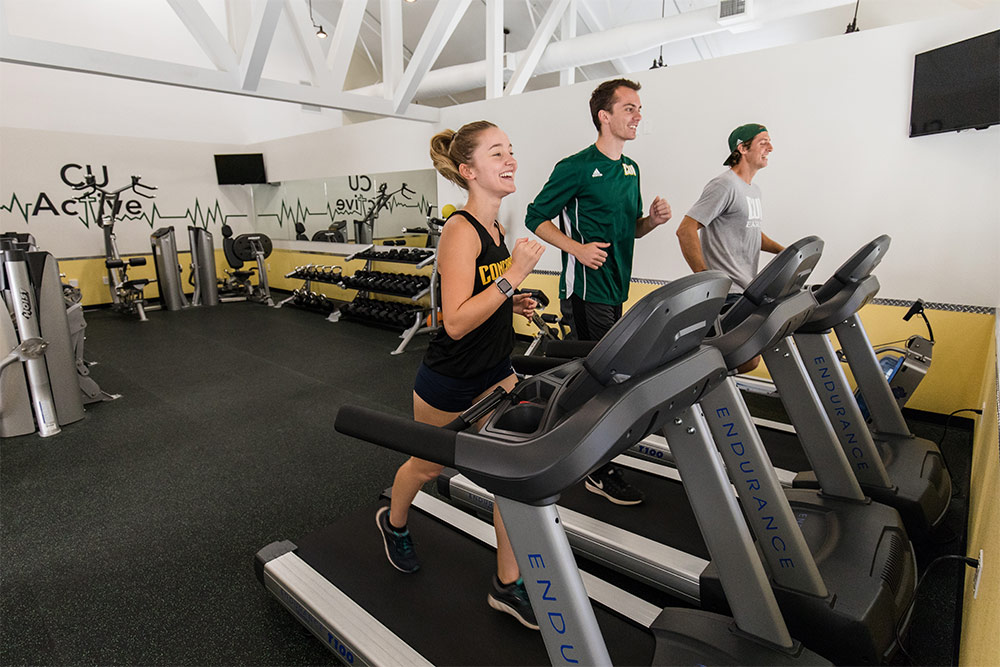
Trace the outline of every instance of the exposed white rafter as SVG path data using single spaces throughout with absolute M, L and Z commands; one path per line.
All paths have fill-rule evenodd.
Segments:
M 420 40 L 412 56 L 393 98 L 393 108 L 397 110 L 404 109 L 412 100 L 421 81 L 434 63 L 470 4 L 472 0 L 439 0 Z
M 571 0 L 566 10 L 563 14 L 560 25 L 560 39 L 565 40 L 575 38 L 577 33 L 578 0 Z M 560 70 L 560 86 L 572 85 L 575 81 L 575 66 Z
M 485 42 L 486 86 L 485 95 L 486 99 L 493 99 L 501 97 L 503 93 L 504 44 L 503 23 L 504 0 L 485 0 L 486 9 L 485 26 Z
M 581 19 L 590 33 L 597 33 L 605 31 L 605 27 L 592 10 L 588 3 L 584 2 L 579 4 L 578 11 Z M 614 58 L 609 61 L 619 75 L 623 75 L 629 73 L 629 68 L 622 58 Z
M 236 73 L 239 68 L 239 61 L 234 50 L 226 38 L 222 35 L 198 0 L 166 0 L 169 5 L 181 20 L 200 47 L 219 70 Z
M 390 101 L 380 98 L 335 90 L 262 79 L 254 90 L 245 89 L 228 73 L 212 69 L 196 67 L 6 34 L 0 42 L 0 62 L 43 67 L 230 94 L 365 113 L 382 116 L 392 116 L 434 123 L 441 117 L 438 109 L 413 105 L 400 112 L 395 111 Z
M 254 90 L 260 82 L 261 76 L 283 6 L 282 0 L 263 0 L 263 4 L 255 11 L 251 28 L 240 63 L 240 75 L 241 85 L 244 90 Z
M 334 90 L 342 90 L 358 38 L 366 7 L 366 0 L 344 0 L 332 37 L 331 47 L 327 55 L 327 63 L 331 71 L 331 85 Z
M 518 60 L 516 69 L 504 90 L 504 95 L 521 94 L 533 73 L 559 22 L 569 3 L 569 0 L 553 0 L 538 26 L 526 50 Z
M 380 15 L 382 50 L 382 74 L 384 85 L 384 96 L 388 99 L 393 99 L 403 75 L 404 68 L 403 57 L 402 9 L 402 0 L 380 0 Z
M 285 0 L 285 10 L 292 24 L 296 42 L 304 56 L 310 75 L 310 80 L 313 85 L 319 87 L 331 87 L 330 71 L 326 64 L 326 60 L 306 5 L 300 0 Z
M 634 22 L 600 32 L 587 34 L 547 44 L 534 70 L 535 75 L 550 73 L 571 67 L 578 67 L 638 54 L 661 45 L 727 31 L 717 21 L 717 6 L 710 6 L 668 17 Z M 434 98 L 483 87 L 486 76 L 485 60 L 435 69 L 427 73 L 417 91 L 422 97 Z M 755 0 L 755 9 L 759 23 L 763 25 L 788 18 L 844 5 L 853 4 L 852 0 Z M 381 84 L 357 88 L 352 91 L 360 94 L 381 95 Z M 513 54 L 518 62 L 526 55 L 523 51 Z

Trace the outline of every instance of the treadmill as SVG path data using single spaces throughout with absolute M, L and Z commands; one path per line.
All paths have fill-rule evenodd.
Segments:
M 819 464 L 803 445 L 815 437 L 810 432 L 811 416 L 802 414 L 806 391 L 798 384 L 801 371 L 806 370 L 822 407 L 835 427 L 834 431 L 866 495 L 879 502 L 896 508 L 903 518 L 909 535 L 917 545 L 926 542 L 946 514 L 951 498 L 951 479 L 937 444 L 910 433 L 858 315 L 858 311 L 876 295 L 880 286 L 873 272 L 889 247 L 890 237 L 883 235 L 862 247 L 843 264 L 825 284 L 812 288 L 818 306 L 809 320 L 794 332 L 794 343 L 805 361 L 803 367 L 789 365 L 783 354 L 765 350 L 763 357 L 794 427 L 766 420 L 755 420 L 770 455 L 777 466 L 792 473 L 781 475 L 785 485 L 807 488 L 822 486 L 815 477 Z M 835 331 L 871 413 L 872 425 L 870 430 L 853 395 L 828 335 L 831 328 Z M 634 453 L 647 458 L 663 458 L 664 441 L 652 439 L 639 445 Z
M 827 429 L 817 455 L 823 458 L 823 491 L 781 488 L 732 377 L 699 401 L 769 571 L 776 594 L 792 633 L 813 649 L 836 662 L 877 664 L 890 658 L 897 648 L 897 626 L 905 628 L 915 587 L 916 562 L 905 528 L 896 510 L 866 499 L 817 401 L 814 417 L 816 431 Z M 564 524 L 576 553 L 706 609 L 724 611 L 732 601 L 724 595 L 684 494 L 691 494 L 691 483 L 681 485 L 682 474 L 665 467 L 632 459 L 634 468 L 645 468 L 634 482 L 647 493 L 647 502 L 624 510 L 578 487 L 565 491 L 559 504 Z M 781 348 L 781 355 L 797 356 L 794 346 L 781 344 L 811 314 L 816 302 L 802 287 L 819 258 L 823 244 L 817 237 L 808 237 L 792 245 L 771 262 L 719 322 L 722 333 L 705 341 L 722 352 L 728 368 L 736 368 L 766 347 Z M 439 478 L 439 492 L 466 509 L 482 512 L 489 509 L 489 496 L 463 476 L 452 473 Z M 803 378 L 802 391 L 812 390 Z M 631 457 L 617 457 L 624 466 Z M 670 516 L 668 524 L 656 518 Z
M 790 638 L 742 517 L 728 490 L 722 464 L 710 442 L 703 420 L 690 405 L 726 377 L 721 353 L 700 343 L 725 299 L 730 279 L 715 271 L 688 277 L 660 288 L 636 304 L 589 356 L 523 382 L 511 394 L 496 393 L 458 419 L 453 431 L 355 406 L 342 406 L 334 423 L 338 431 L 411 455 L 451 465 L 495 493 L 541 630 L 538 634 L 489 609 L 480 595 L 494 565 L 481 546 L 464 537 L 430 546 L 426 543 L 452 534 L 418 511 L 409 515 L 427 558 L 419 573 L 405 576 L 382 562 L 382 546 L 371 520 L 374 509 L 298 541 L 273 543 L 257 554 L 257 572 L 265 586 L 317 637 L 350 664 L 540 664 L 546 657 L 554 664 L 718 663 L 723 664 L 829 664 Z M 734 601 L 733 618 L 691 609 L 665 609 L 652 616 L 626 618 L 626 607 L 606 602 L 629 597 L 578 573 L 555 504 L 560 492 L 656 428 L 674 441 L 680 469 L 700 482 L 692 501 L 705 525 L 707 542 L 718 557 L 723 582 Z M 497 404 L 483 430 L 474 433 L 465 428 Z M 451 507 L 489 533 L 492 527 Z M 595 610 L 586 592 L 604 600 Z M 459 608 L 466 599 L 475 599 L 474 606 Z

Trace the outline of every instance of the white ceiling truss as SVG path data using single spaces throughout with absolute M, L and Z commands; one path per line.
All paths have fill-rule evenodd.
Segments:
M 312 0 L 143 0 L 150 7 L 169 7 L 203 53 L 212 67 L 180 63 L 109 50 L 52 40 L 9 29 L 7 15 L 12 0 L 0 0 L 0 62 L 42 67 L 369 114 L 431 122 L 439 120 L 439 109 L 414 102 L 418 99 L 435 99 L 484 88 L 486 99 L 523 93 L 532 77 L 558 71 L 559 86 L 571 84 L 582 67 L 602 62 L 606 72 L 626 74 L 631 70 L 626 59 L 670 43 L 689 41 L 701 58 L 714 56 L 708 37 L 724 32 L 754 30 L 765 24 L 845 5 L 855 5 L 856 0 L 753 0 L 753 12 L 739 25 L 719 21 L 718 0 L 664 0 L 644 2 L 617 0 L 601 18 L 595 10 L 596 0 L 523 0 L 530 21 L 517 26 L 521 40 L 531 33 L 527 48 L 515 51 L 505 49 L 505 0 L 436 0 L 419 40 L 414 40 L 411 24 L 409 48 L 404 43 L 403 0 L 370 0 L 378 9 L 382 61 L 377 64 L 360 32 L 367 16 L 374 19 L 368 0 L 324 0 L 322 21 L 333 25 L 329 40 L 318 40 Z M 308 82 L 297 83 L 265 77 L 265 64 L 275 47 L 275 36 L 282 16 L 292 25 L 295 46 L 308 72 Z M 466 58 L 432 70 L 473 1 L 483 22 L 481 33 L 471 35 L 466 21 L 462 37 L 471 50 Z M 345 91 L 351 60 L 357 46 L 363 48 L 381 82 Z M 641 6 L 645 12 L 655 3 L 654 14 L 615 25 L 617 14 Z M 226 35 L 212 18 L 205 4 L 225 2 Z M 983 0 L 953 0 L 947 4 L 983 5 Z M 522 0 L 506 0 L 509 10 Z M 44 0 L 54 5 L 62 0 Z

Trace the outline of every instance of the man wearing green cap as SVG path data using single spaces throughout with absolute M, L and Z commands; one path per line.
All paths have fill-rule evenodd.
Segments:
M 709 181 L 699 199 L 685 215 L 676 232 L 684 258 L 694 272 L 715 269 L 725 272 L 733 281 L 733 292 L 741 292 L 757 275 L 761 251 L 776 254 L 785 248 L 771 239 L 761 231 L 763 216 L 761 190 L 751 182 L 757 172 L 767 166 L 769 154 L 774 150 L 767 129 L 761 124 L 747 124 L 736 128 L 728 137 L 730 154 L 723 164 L 731 168 Z

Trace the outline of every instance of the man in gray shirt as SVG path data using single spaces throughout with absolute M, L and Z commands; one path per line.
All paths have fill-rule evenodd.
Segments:
M 769 155 L 773 149 L 767 129 L 760 124 L 746 124 L 737 128 L 729 135 L 728 142 L 731 153 L 724 163 L 729 169 L 711 180 L 705 187 L 701 196 L 684 217 L 676 232 L 684 258 L 694 272 L 715 269 L 723 271 L 734 281 L 729 301 L 734 301 L 742 291 L 757 275 L 761 251 L 777 254 L 785 248 L 766 236 L 761 229 L 763 216 L 761 190 L 751 182 L 757 172 L 767 166 Z M 739 368 L 740 372 L 746 372 L 758 366 L 759 357 Z
M 767 129 L 760 124 L 748 124 L 736 128 L 729 136 L 730 155 L 723 164 L 731 168 L 709 181 L 701 196 L 684 217 L 676 232 L 684 258 L 695 273 L 713 268 L 725 272 L 733 281 L 733 292 L 740 292 L 757 276 L 761 251 L 777 254 L 783 250 L 783 246 L 768 238 L 761 230 L 763 216 L 761 190 L 751 182 L 757 172 L 767 166 L 769 155 L 773 149 Z

